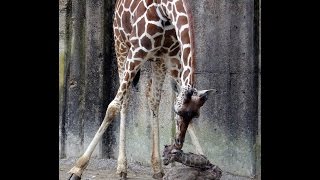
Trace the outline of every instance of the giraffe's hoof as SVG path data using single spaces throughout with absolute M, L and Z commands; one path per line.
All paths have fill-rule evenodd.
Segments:
M 119 174 L 121 179 L 124 180 L 128 179 L 127 178 L 127 174 L 128 173 L 122 172 Z
M 152 177 L 155 179 L 162 179 L 162 178 L 164 175 L 164 173 L 162 172 L 161 172 L 154 174 Z
M 80 180 L 82 178 L 80 177 L 75 174 L 71 174 L 69 178 L 67 179 L 70 180 Z

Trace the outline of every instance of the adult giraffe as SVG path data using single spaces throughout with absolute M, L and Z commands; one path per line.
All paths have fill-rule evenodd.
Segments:
M 152 78 L 148 85 L 149 89 L 147 94 L 149 106 L 152 114 L 152 152 L 151 161 L 154 173 L 153 178 L 161 178 L 164 174 L 161 165 L 159 141 L 159 128 L 158 113 L 162 87 L 165 77 L 167 71 L 170 75 L 175 85 L 177 94 L 176 100 L 174 106 L 174 110 L 176 114 L 176 127 L 177 129 L 175 141 L 172 145 L 173 149 L 182 149 L 186 131 L 191 120 L 195 117 L 199 117 L 199 109 L 205 102 L 209 93 L 216 90 L 205 90 L 199 91 L 194 88 L 195 57 L 194 48 L 194 42 L 191 11 L 186 0 L 117 0 L 115 7 L 114 21 L 113 24 L 116 56 L 117 57 L 120 85 L 115 98 L 108 106 L 103 122 L 85 152 L 78 160 L 73 168 L 69 171 L 71 175 L 69 179 L 79 179 L 88 164 L 90 157 L 103 134 L 118 112 L 120 112 L 120 132 L 119 153 L 117 171 L 121 178 L 126 178 L 127 172 L 127 162 L 125 146 L 125 123 L 130 85 L 142 65 L 148 60 L 152 62 Z

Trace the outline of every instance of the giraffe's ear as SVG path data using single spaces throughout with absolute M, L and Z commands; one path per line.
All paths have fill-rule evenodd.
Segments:
M 216 93 L 218 91 L 215 89 L 211 89 L 207 90 L 204 90 L 198 91 L 198 95 L 202 101 L 206 101 L 207 100 L 209 95 L 212 94 Z
M 180 91 L 180 87 L 175 80 L 171 79 L 171 85 L 173 90 L 177 93 L 181 92 Z

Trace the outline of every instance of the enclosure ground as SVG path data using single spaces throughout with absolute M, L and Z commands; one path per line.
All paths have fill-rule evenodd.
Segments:
M 116 173 L 117 161 L 113 159 L 96 159 L 94 158 L 90 160 L 89 164 L 84 172 L 82 176 L 82 180 L 112 180 L 119 179 L 119 177 Z M 150 180 L 154 180 L 152 177 L 152 168 L 148 166 L 144 166 L 138 163 L 128 163 L 128 180 L 133 179 Z M 59 180 L 67 180 L 69 176 L 68 172 L 73 166 L 76 159 L 74 158 L 70 158 L 66 159 L 59 159 Z M 220 180 L 250 180 L 251 178 L 244 177 L 232 175 L 228 173 L 224 172 Z M 165 174 L 171 166 L 164 167 Z M 183 166 L 178 163 L 177 162 L 177 166 Z

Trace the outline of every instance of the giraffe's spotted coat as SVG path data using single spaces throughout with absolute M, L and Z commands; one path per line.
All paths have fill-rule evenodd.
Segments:
M 115 48 L 120 86 L 114 99 L 109 105 L 104 119 L 97 133 L 85 152 L 83 156 L 87 158 L 86 162 L 82 162 L 73 167 L 69 172 L 80 176 L 85 168 L 84 164 L 88 161 L 94 149 L 98 143 L 106 129 L 119 111 L 120 113 L 120 126 L 119 151 L 117 172 L 121 176 L 125 178 L 127 170 L 126 164 L 125 135 L 125 126 L 126 112 L 129 99 L 130 85 L 143 64 L 148 60 L 151 60 L 152 72 L 152 78 L 148 83 L 147 94 L 148 102 L 152 115 L 152 150 L 151 161 L 154 173 L 154 178 L 161 178 L 163 175 L 163 170 L 161 166 L 159 142 L 159 124 L 158 117 L 159 105 L 161 98 L 161 90 L 166 74 L 169 74 L 173 81 L 176 83 L 179 90 L 174 107 L 176 114 L 180 117 L 177 121 L 177 129 L 175 145 L 176 149 L 182 148 L 185 135 L 189 122 L 195 117 L 199 116 L 199 110 L 205 100 L 197 95 L 197 91 L 194 87 L 194 74 L 195 60 L 194 41 L 191 12 L 187 3 L 185 0 L 117 0 L 115 7 L 113 24 Z

